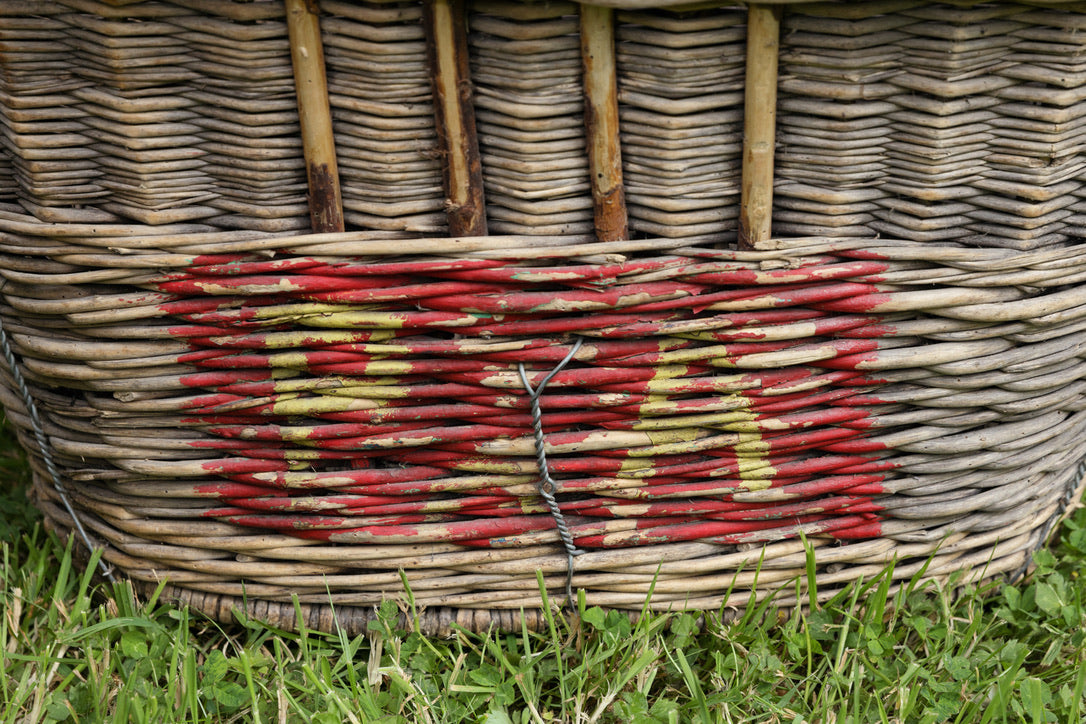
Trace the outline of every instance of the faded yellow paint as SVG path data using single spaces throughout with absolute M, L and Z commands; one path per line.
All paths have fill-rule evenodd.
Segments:
M 359 307 L 341 304 L 313 303 L 298 303 L 261 307 L 249 310 L 252 319 L 278 321 L 304 318 L 310 315 L 330 315 L 334 313 L 342 313 Z
M 691 443 L 696 440 L 706 437 L 709 433 L 705 431 L 687 427 L 674 430 L 652 431 L 646 433 L 651 445 L 659 445 L 677 443 Z
M 738 474 L 739 478 L 745 480 L 750 480 L 775 477 L 778 474 L 776 468 L 768 464 L 765 458 L 759 457 L 752 458 L 746 457 L 741 457 L 737 459 Z
M 404 327 L 405 318 L 411 316 L 410 312 L 348 311 L 340 309 L 316 312 L 307 312 L 292 316 L 291 319 L 314 327 L 349 328 L 400 329 Z M 443 320 L 429 320 L 427 327 L 454 327 L 471 326 L 478 322 L 477 318 L 469 314 L 463 314 L 457 317 L 453 316 Z
M 402 375 L 411 374 L 413 366 L 409 363 L 395 360 L 377 360 L 365 363 L 362 374 L 369 376 L 396 375 Z
M 737 453 L 745 452 L 761 455 L 768 454 L 770 449 L 769 444 L 763 441 L 762 436 L 760 432 L 744 432 L 738 434 L 739 442 L 734 446 Z
M 538 477 L 538 467 L 535 460 L 515 461 L 496 459 L 476 458 L 458 461 L 449 465 L 449 469 L 466 472 L 515 475 L 530 474 Z
M 697 415 L 686 415 L 670 418 L 661 418 L 641 419 L 631 427 L 635 430 L 660 430 L 676 428 L 707 427 L 725 427 L 731 431 L 738 431 L 737 428 L 750 429 L 756 429 L 755 417 L 752 413 L 745 411 L 730 411 Z
M 740 487 L 747 491 L 755 491 L 767 489 L 772 486 L 772 480 L 768 478 L 758 478 L 760 479 L 744 480 L 740 485 Z
M 694 362 L 703 362 L 707 360 L 722 357 L 726 357 L 730 354 L 726 345 L 714 345 L 712 346 L 699 347 L 691 349 L 682 349 L 662 353 L 659 360 L 661 364 L 676 364 Z
M 276 368 L 288 368 L 302 370 L 308 369 L 310 363 L 306 352 L 294 351 L 296 352 L 282 352 L 269 355 L 267 359 L 269 366 Z
M 738 477 L 743 481 L 740 486 L 750 491 L 769 488 L 777 474 L 776 469 L 768 464 L 768 456 L 770 449 L 770 445 L 764 441 L 761 432 L 764 428 L 756 420 L 753 414 L 749 425 L 750 429 L 745 429 L 740 432 L 741 442 L 735 446 L 737 457 Z
M 396 378 L 388 379 L 380 378 L 384 384 L 366 385 L 355 385 L 351 387 L 335 390 L 321 391 L 322 395 L 333 397 L 383 399 L 402 399 L 410 396 L 410 388 L 402 385 L 396 385 Z
M 319 314 L 297 317 L 296 321 L 315 327 L 352 328 L 402 329 L 404 325 L 404 315 L 375 312 L 335 310 Z
M 668 365 L 660 364 L 654 368 L 654 374 L 650 385 L 654 382 L 660 380 L 665 380 L 677 378 L 685 378 L 692 375 L 692 372 L 688 366 L 684 365 Z
M 685 406 L 681 402 L 661 397 L 655 397 L 641 404 L 639 410 L 641 416 L 670 415 L 681 414 L 693 408 Z M 743 409 L 751 407 L 749 399 L 741 395 L 728 394 L 716 396 L 707 402 L 699 400 L 696 409 L 703 411 L 714 411 Z
M 549 512 L 549 508 L 545 504 L 541 503 L 539 497 L 528 497 L 521 498 L 516 501 L 521 513 L 531 515 Z M 458 503 L 459 501 L 454 501 Z
M 724 392 L 735 392 L 755 386 L 747 375 L 729 375 L 727 376 L 716 376 L 711 378 L 701 377 L 696 378 L 696 382 L 700 384 L 710 384 L 713 391 Z M 695 380 L 691 379 L 670 379 L 678 376 L 670 374 L 665 376 L 658 375 L 647 383 L 648 392 L 663 395 L 686 392 Z
M 684 428 L 680 430 L 670 431 L 673 437 L 681 438 L 679 442 L 667 442 L 662 433 L 658 432 L 647 433 L 662 440 L 658 443 L 647 447 L 628 450 L 628 454 L 633 457 L 641 457 L 696 453 L 712 449 L 724 448 L 734 445 L 738 440 L 738 436 L 731 433 L 723 435 L 711 435 L 708 431 Z
M 624 458 L 619 467 L 619 471 L 624 474 L 643 473 L 640 477 L 650 477 L 656 474 L 653 463 L 653 461 L 642 458 Z
M 382 402 L 364 398 L 320 396 L 299 398 L 278 401 L 272 405 L 272 414 L 277 415 L 289 416 L 300 415 L 311 415 L 332 412 L 339 412 L 376 409 L 387 405 Z

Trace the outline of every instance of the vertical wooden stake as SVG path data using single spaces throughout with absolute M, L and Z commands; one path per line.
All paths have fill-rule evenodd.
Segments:
M 318 233 L 344 231 L 342 201 L 327 87 L 323 49 L 316 6 L 306 0 L 285 0 L 289 36 L 309 189 L 309 206 L 313 231 Z
M 744 146 L 739 227 L 739 245 L 741 249 L 753 249 L 770 238 L 773 200 L 774 160 L 779 43 L 779 31 L 781 11 L 779 6 L 751 5 L 748 12 L 748 23 L 745 101 Z
M 487 234 L 487 227 L 483 183 L 471 88 L 464 4 L 463 0 L 426 0 L 424 10 L 435 105 L 436 129 L 442 153 L 447 215 L 451 236 L 481 236 Z
M 628 238 L 628 221 L 624 193 L 619 124 L 614 43 L 613 9 L 582 4 L 580 12 L 582 61 L 584 72 L 585 120 L 591 181 L 594 202 L 596 234 L 599 241 L 614 241 Z

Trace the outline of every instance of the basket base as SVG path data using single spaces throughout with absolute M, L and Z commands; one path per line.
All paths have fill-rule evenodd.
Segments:
M 372 629 L 370 624 L 381 619 L 376 605 L 319 604 L 259 599 L 202 591 L 167 583 L 127 578 L 137 595 L 149 598 L 157 593 L 157 601 L 187 607 L 219 623 L 230 626 L 250 618 L 270 627 L 292 632 L 305 630 L 329 633 L 340 631 L 349 636 L 363 635 Z M 1079 507 L 1086 487 L 1081 478 L 1076 481 L 1074 503 L 1066 505 L 1052 516 L 1048 525 L 1033 531 L 1025 545 L 1017 545 L 1005 555 L 985 557 L 972 550 L 963 555 L 933 551 L 927 560 L 911 559 L 897 561 L 889 593 L 890 597 L 917 576 L 924 580 L 957 586 L 976 585 L 1002 578 L 1011 583 L 1029 574 L 1033 554 L 1046 544 L 1059 523 L 1072 511 Z M 427 636 L 445 638 L 454 636 L 458 630 L 480 633 L 488 631 L 510 632 L 541 631 L 547 626 L 547 618 L 542 608 L 497 609 L 436 606 L 412 610 L 405 594 L 394 598 L 400 610 L 395 626 L 400 630 L 417 631 Z M 787 585 L 757 592 L 757 597 L 770 596 L 778 613 L 806 607 L 807 594 L 803 577 L 798 575 L 799 588 Z M 722 599 L 716 609 L 723 621 L 742 616 L 752 596 L 741 595 L 740 608 Z M 45 516 L 45 525 L 65 541 L 74 531 L 55 517 Z M 78 536 L 72 549 L 76 562 L 86 567 L 90 558 L 88 550 Z M 841 591 L 841 585 L 819 587 L 818 599 L 823 602 Z M 823 572 L 830 578 L 840 578 L 840 566 L 831 566 Z M 652 605 L 652 611 L 685 610 L 682 606 Z M 865 567 L 863 579 L 869 581 L 879 573 Z M 631 618 L 639 617 L 641 610 L 625 610 Z M 849 584 L 858 579 L 846 575 Z

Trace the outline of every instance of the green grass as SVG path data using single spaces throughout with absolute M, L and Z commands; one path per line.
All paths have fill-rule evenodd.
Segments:
M 0 615 L 0 662 L 3 672 L 1 721 L 270 722 L 631 722 L 1078 722 L 1086 711 L 1086 635 L 1083 630 L 1086 588 L 1081 572 L 1086 555 L 1086 510 L 1079 510 L 1060 529 L 1051 547 L 1036 556 L 1037 569 L 1028 584 L 952 590 L 916 581 L 891 595 L 888 574 L 855 585 L 811 612 L 780 615 L 767 606 L 747 608 L 738 619 L 725 623 L 719 613 L 628 616 L 581 605 L 574 616 L 552 610 L 543 632 L 460 634 L 448 639 L 429 638 L 397 626 L 399 609 L 388 603 L 367 635 L 354 638 L 312 632 L 288 633 L 248 620 L 227 629 L 185 610 L 138 598 L 123 583 L 102 594 L 56 538 L 46 533 L 25 498 L 26 472 L 7 439 L 0 442 L 0 550 L 4 601 Z

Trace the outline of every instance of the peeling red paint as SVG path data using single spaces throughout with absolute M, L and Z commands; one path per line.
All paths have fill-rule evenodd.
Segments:
M 877 501 L 898 463 L 870 431 L 889 402 L 879 392 L 890 373 L 868 372 L 907 334 L 878 309 L 894 298 L 880 283 L 891 266 L 865 250 L 800 257 L 787 268 L 769 268 L 733 251 L 705 249 L 696 257 L 620 257 L 597 265 L 555 260 L 528 265 L 483 258 L 328 258 L 307 256 L 205 255 L 158 278 L 151 287 L 169 296 L 152 307 L 162 329 L 191 347 L 174 361 L 191 369 L 176 378 L 193 396 L 178 402 L 181 424 L 203 436 L 189 445 L 221 458 L 205 461 L 188 494 L 222 501 L 206 515 L 233 524 L 335 543 L 454 542 L 467 546 L 521 546 L 517 536 L 553 532 L 554 522 L 534 490 L 537 472 L 529 401 L 517 366 L 537 388 L 571 349 L 573 333 L 585 337 L 574 361 L 550 379 L 541 401 L 549 467 L 577 544 L 589 548 L 699 540 L 730 544 L 775 540 L 805 534 L 849 539 L 879 535 L 882 510 Z

